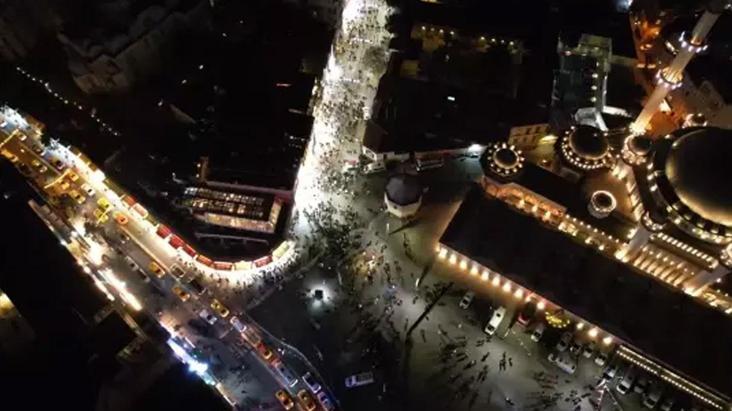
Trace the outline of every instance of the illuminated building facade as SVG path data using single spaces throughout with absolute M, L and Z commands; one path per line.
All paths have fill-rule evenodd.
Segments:
M 724 340 L 731 337 L 701 335 L 714 327 L 723 328 L 732 313 L 732 300 L 713 286 L 730 271 L 732 248 L 729 235 L 732 219 L 732 194 L 726 181 L 725 167 L 732 162 L 732 131 L 706 127 L 683 128 L 661 140 L 654 141 L 639 135 L 616 141 L 618 136 L 589 126 L 575 126 L 527 153 L 506 142 L 488 145 L 480 161 L 484 172 L 479 187 L 470 192 L 443 235 L 437 248 L 438 260 L 485 280 L 488 286 L 498 286 L 523 295 L 531 294 L 597 327 L 621 344 L 617 351 L 625 359 L 641 366 L 720 411 L 729 409 L 732 392 L 728 379 L 711 371 L 718 363 L 697 364 L 698 355 L 678 354 L 677 350 L 721 352 L 717 359 L 732 367 L 732 358 L 723 346 L 696 347 L 698 338 Z M 607 309 L 626 304 L 630 307 L 649 306 L 642 320 L 626 321 Z M 678 328 L 672 331 L 680 344 L 672 350 L 664 346 L 665 321 L 672 321 Z M 682 335 L 694 336 L 684 343 Z

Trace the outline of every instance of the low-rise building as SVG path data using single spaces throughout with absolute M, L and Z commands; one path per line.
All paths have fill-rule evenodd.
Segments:
M 209 2 L 204 0 L 186 0 L 160 1 L 142 8 L 139 3 L 131 0 L 116 0 L 98 4 L 89 8 L 85 14 L 76 21 L 67 22 L 58 37 L 66 52 L 68 60 L 68 67 L 75 82 L 82 91 L 89 94 L 123 92 L 130 89 L 135 83 L 148 77 L 157 71 L 181 32 L 207 26 L 209 15 Z

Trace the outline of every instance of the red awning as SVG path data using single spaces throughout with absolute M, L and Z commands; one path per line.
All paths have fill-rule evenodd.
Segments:
M 255 266 L 257 267 L 261 267 L 271 262 L 271 257 L 268 255 L 254 261 Z
M 197 254 L 195 250 L 190 246 L 186 244 L 184 244 L 183 247 L 183 251 L 192 257 L 195 257 Z
M 124 196 L 122 200 L 128 207 L 132 207 L 135 203 L 136 205 L 136 200 L 131 196 L 127 195 L 125 196 Z
M 221 262 L 217 261 L 213 263 L 214 268 L 220 270 L 232 270 L 234 265 L 232 263 L 228 262 Z
M 198 255 L 196 258 L 197 261 L 207 266 L 212 266 L 213 262 L 212 260 L 208 258 L 203 255 Z
M 184 244 L 183 240 L 179 237 L 175 235 L 174 235 L 170 238 L 169 243 L 172 247 L 177 249 L 183 246 Z
M 172 233 L 170 229 L 166 226 L 161 224 L 157 227 L 157 235 L 162 238 L 166 238 Z

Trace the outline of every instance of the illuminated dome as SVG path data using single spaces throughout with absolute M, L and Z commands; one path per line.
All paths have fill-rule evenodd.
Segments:
M 593 170 L 611 166 L 612 155 L 610 146 L 606 136 L 602 131 L 594 127 L 586 125 L 579 125 L 567 131 L 563 137 L 559 140 L 561 156 L 571 165 L 582 170 Z
M 651 189 L 655 199 L 662 201 L 660 207 L 672 206 L 669 216 L 677 226 L 703 239 L 718 243 L 732 241 L 732 185 L 729 180 L 732 161 L 732 130 L 707 127 L 697 127 L 677 130 L 654 146 L 653 160 L 650 177 Z M 653 188 L 653 183 L 657 184 L 657 189 Z
M 647 137 L 641 136 L 632 136 L 628 141 L 628 148 L 635 154 L 640 156 L 644 156 L 648 154 L 652 147 L 652 140 Z
M 485 175 L 490 175 L 497 177 L 507 178 L 516 175 L 522 169 L 524 160 L 521 151 L 510 145 L 504 142 L 491 144 L 487 147 L 481 159 L 481 164 Z
M 617 205 L 617 200 L 610 192 L 603 190 L 597 190 L 591 195 L 588 207 L 589 213 L 598 218 L 604 218 L 610 215 L 615 209 Z

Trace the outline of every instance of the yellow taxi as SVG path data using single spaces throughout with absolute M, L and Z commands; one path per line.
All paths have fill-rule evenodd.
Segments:
M 293 408 L 295 404 L 289 394 L 285 391 L 281 389 L 281 390 L 276 391 L 275 396 L 285 410 L 289 410 Z
M 62 181 L 59 187 L 62 191 L 67 191 L 70 187 L 69 183 L 66 181 Z
M 82 204 L 85 202 L 86 198 L 79 193 L 79 192 L 75 190 L 71 190 L 69 193 L 69 194 L 78 204 Z
M 304 389 L 303 389 L 298 392 L 297 396 L 301 404 L 306 411 L 312 411 L 316 409 L 316 404 L 314 400 L 310 394 Z
M 227 308 L 217 300 L 215 299 L 214 298 L 210 305 L 221 317 L 226 318 L 230 313 L 229 309 Z
M 6 150 L 2 150 L 2 155 L 12 162 L 13 163 L 19 162 L 17 156 Z
M 107 222 L 109 218 L 107 214 L 105 212 L 98 208 L 97 207 L 94 211 L 94 215 L 98 222 L 101 223 L 105 223 Z
M 172 287 L 172 291 L 184 302 L 190 299 L 190 294 L 184 290 L 178 285 L 176 285 Z
M 255 347 L 263 359 L 267 361 L 272 361 L 274 358 L 274 354 L 263 342 L 259 342 Z
M 165 276 L 165 271 L 154 261 L 150 263 L 148 267 L 150 271 L 154 273 L 159 278 Z
M 70 171 L 67 175 L 72 182 L 75 182 L 79 180 L 79 176 L 75 173 L 76 172 Z
M 38 159 L 34 159 L 31 161 L 31 165 L 34 167 L 39 168 L 41 165 L 40 161 Z
M 102 210 L 107 211 L 111 206 L 110 202 L 104 197 L 101 197 L 97 202 L 97 203 Z

